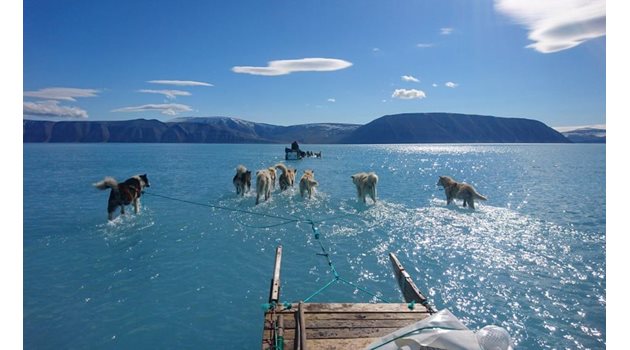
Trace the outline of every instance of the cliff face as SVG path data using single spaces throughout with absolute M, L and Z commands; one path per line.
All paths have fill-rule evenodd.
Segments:
M 365 125 L 327 123 L 279 126 L 223 117 L 199 118 L 179 118 L 171 122 L 165 123 L 155 120 L 103 121 L 66 121 L 60 122 L 23 120 L 23 142 L 57 142 L 74 143 L 78 142 L 179 143 L 289 143 L 295 140 L 302 143 L 484 143 L 523 143 L 538 142 L 543 143 L 570 142 L 566 137 L 541 122 L 527 119 L 441 113 L 420 113 L 416 114 L 400 114 L 381 117 Z

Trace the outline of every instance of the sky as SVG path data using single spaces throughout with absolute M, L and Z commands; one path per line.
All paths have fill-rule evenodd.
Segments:
M 384 115 L 413 112 L 447 112 L 537 119 L 552 127 L 606 124 L 606 5 L 604 0 L 505 0 L 293 1 L 136 1 L 26 0 L 23 4 L 23 118 L 58 120 L 122 120 L 142 118 L 166 121 L 178 117 L 227 116 L 280 125 L 327 122 L 363 124 Z

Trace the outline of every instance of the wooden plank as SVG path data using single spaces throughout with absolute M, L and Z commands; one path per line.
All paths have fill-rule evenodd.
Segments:
M 402 312 L 383 313 L 360 313 L 349 312 L 345 313 L 309 313 L 308 316 L 309 320 L 420 320 L 429 316 L 428 312 L 408 312 L 400 313 Z
M 308 313 L 308 320 L 337 320 L 341 321 L 348 320 L 346 321 L 363 320 L 381 320 L 385 321 L 390 320 L 422 320 L 430 315 L 426 312 L 404 312 L 376 313 L 361 313 L 359 312 L 355 313 L 349 312 L 351 313 Z M 284 311 L 276 314 L 285 316 L 285 323 L 286 322 L 294 317 L 286 317 L 287 316 L 293 316 L 293 311 Z M 265 323 L 267 329 L 270 324 L 271 318 L 271 313 L 265 313 Z M 290 329 L 294 327 L 286 327 Z
M 345 339 L 309 339 L 308 342 L 310 349 L 327 350 L 336 350 L 359 349 L 363 349 L 373 342 L 379 338 L 375 337 L 373 338 L 367 338 Z
M 383 320 L 312 320 L 309 316 L 305 324 L 307 329 L 345 328 L 393 328 L 391 327 L 401 328 L 419 321 L 421 319 Z M 289 318 L 285 322 L 286 328 L 295 328 L 295 321 Z
M 271 282 L 269 300 L 269 302 L 278 302 L 280 298 L 280 271 L 282 255 L 282 245 L 279 245 L 276 249 L 276 253 L 274 267 L 273 276 Z
M 306 339 L 350 339 L 370 337 L 381 337 L 400 329 L 395 327 L 393 328 L 383 327 L 381 328 L 339 328 L 317 329 L 306 328 Z M 284 334 L 285 342 L 296 338 L 296 334 L 295 329 L 286 328 Z M 263 339 L 272 339 L 272 330 L 265 330 L 264 332 Z
M 309 303 L 305 304 L 305 312 L 310 313 L 324 312 L 325 313 L 355 313 L 359 312 L 366 313 L 398 312 L 407 313 L 414 313 L 429 312 L 422 305 L 418 305 L 414 310 L 410 310 L 407 303 L 379 303 L 377 304 L 373 303 Z
M 421 293 L 419 289 L 415 284 L 411 277 L 408 273 L 404 268 L 394 253 L 389 253 L 390 261 L 391 261 L 393 270 L 400 289 L 406 302 L 415 302 L 428 305 L 425 307 L 431 314 L 436 312 L 430 305 L 426 304 L 427 300 L 425 296 Z
M 284 314 L 283 316 L 282 314 L 278 316 L 278 328 L 276 336 L 277 336 L 278 340 L 278 342 L 284 342 L 284 330 L 285 326 L 284 319 Z
M 300 302 L 298 307 L 299 323 L 299 329 L 300 339 L 299 337 L 300 345 L 300 349 L 303 350 L 307 350 L 307 346 L 306 339 L 307 341 L 306 322 L 304 304 L 303 302 Z M 297 324 L 296 326 L 296 331 L 297 329 Z

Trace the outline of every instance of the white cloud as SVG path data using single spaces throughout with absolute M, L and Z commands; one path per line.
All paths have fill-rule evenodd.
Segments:
M 112 112 L 151 112 L 155 111 L 165 115 L 174 116 L 180 113 L 192 111 L 191 107 L 186 105 L 180 104 L 146 104 L 146 105 L 127 107 L 112 110 Z
M 401 79 L 406 82 L 419 82 L 419 79 L 416 78 L 410 75 L 403 75 L 402 77 L 401 75 Z
M 434 83 L 431 85 L 434 87 L 438 87 L 438 84 Z
M 606 35 L 606 5 L 605 0 L 556 0 L 552 1 L 546 0 L 495 0 L 495 8 L 518 23 L 524 25 L 529 30 L 528 38 L 534 42 L 527 47 L 542 53 L 551 53 L 572 48 L 588 40 Z
M 376 47 L 371 50 L 374 52 L 379 52 L 380 50 L 381 49 Z
M 101 91 L 93 89 L 67 88 L 61 87 L 53 87 L 49 88 L 46 88 L 35 91 L 25 91 L 24 96 L 40 98 L 50 100 L 57 100 L 76 101 L 75 97 L 76 98 L 89 97 L 95 97 Z
M 445 28 L 440 28 L 440 34 L 443 35 L 450 35 L 453 31 L 455 29 L 448 27 L 443 27 Z
M 452 82 L 448 81 L 450 82 L 446 82 L 445 85 L 446 87 L 453 88 L 457 87 L 459 84 Z
M 148 83 L 179 86 L 206 86 L 211 87 L 215 85 L 205 82 L 194 81 L 178 80 L 150 80 L 152 81 L 148 81 Z
M 334 98 L 328 98 L 327 100 L 328 102 L 332 102 L 332 103 L 336 102 L 336 99 Z
M 416 46 L 419 48 L 429 48 L 434 46 L 434 44 L 432 43 L 418 43 Z
M 407 99 L 421 99 L 426 98 L 426 94 L 423 91 L 414 89 L 397 89 L 392 93 L 392 98 Z
M 177 96 L 190 96 L 191 94 L 190 92 L 178 90 L 160 90 L 141 89 L 137 91 L 143 93 L 163 94 L 166 98 L 171 99 L 176 99 Z
M 344 60 L 324 58 L 302 58 L 304 59 L 284 60 L 280 60 L 270 61 L 266 67 L 245 66 L 236 66 L 232 68 L 232 71 L 236 73 L 243 73 L 256 75 L 271 76 L 285 75 L 295 72 L 320 71 L 333 71 L 343 69 L 350 67 L 352 63 Z
M 48 101 L 30 102 L 23 102 L 23 114 L 30 116 L 49 117 L 72 118 L 88 118 L 87 112 L 81 108 L 75 107 L 60 106 L 59 101 L 53 100 L 46 100 Z

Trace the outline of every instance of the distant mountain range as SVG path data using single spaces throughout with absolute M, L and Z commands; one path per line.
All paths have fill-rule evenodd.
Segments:
M 597 125 L 593 126 L 571 127 L 561 127 L 553 128 L 560 132 L 566 137 L 573 142 L 578 143 L 606 143 L 606 130 L 605 125 Z
M 445 113 L 415 113 L 384 116 L 364 125 L 331 123 L 323 123 L 282 126 L 253 122 L 231 117 L 202 117 L 177 118 L 168 122 L 141 119 L 125 121 L 45 121 L 23 120 L 23 142 L 63 142 L 67 143 L 86 142 L 96 143 L 113 142 L 142 143 L 279 143 L 288 144 L 295 140 L 301 143 L 335 144 L 339 143 L 360 144 L 411 143 L 566 143 L 571 141 L 560 133 L 539 121 L 528 119 Z

